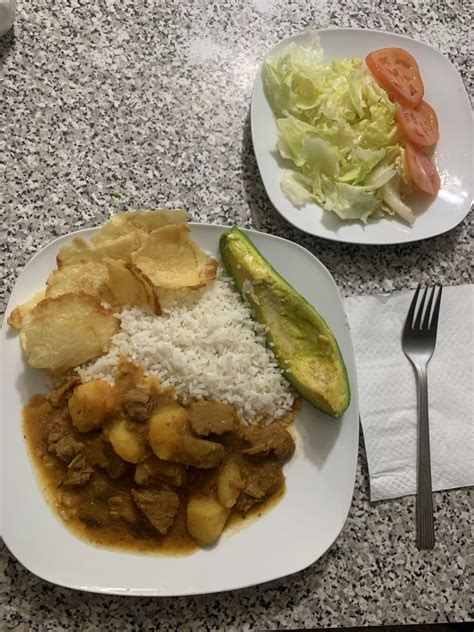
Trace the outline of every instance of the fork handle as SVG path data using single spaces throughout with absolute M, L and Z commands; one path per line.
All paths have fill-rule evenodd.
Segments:
M 431 472 L 429 432 L 427 367 L 417 365 L 416 370 L 418 381 L 418 405 L 417 478 L 416 521 L 416 537 L 418 549 L 433 549 L 435 540 L 434 535 L 434 527 Z

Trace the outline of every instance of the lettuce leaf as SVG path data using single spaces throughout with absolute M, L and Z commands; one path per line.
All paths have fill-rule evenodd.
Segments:
M 289 165 L 280 182 L 283 193 L 294 205 L 300 206 L 314 200 L 343 219 L 367 221 L 385 212 L 397 214 L 410 223 L 414 222 L 414 215 L 402 199 L 410 181 L 406 166 L 404 149 L 395 120 L 396 106 L 358 59 L 335 60 L 328 64 L 324 64 L 324 56 L 317 33 L 309 30 L 302 44 L 291 43 L 280 52 L 266 59 L 263 71 L 263 78 L 267 97 L 275 114 L 278 133 L 277 149 Z

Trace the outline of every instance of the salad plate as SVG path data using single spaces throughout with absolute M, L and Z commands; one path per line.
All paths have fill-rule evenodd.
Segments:
M 351 404 L 339 421 L 328 417 L 305 402 L 295 421 L 296 454 L 285 467 L 286 493 L 280 502 L 256 521 L 236 531 L 225 532 L 216 546 L 200 550 L 188 556 L 178 557 L 138 554 L 106 548 L 97 548 L 73 535 L 47 505 L 26 450 L 21 423 L 22 407 L 33 394 L 46 390 L 45 373 L 29 367 L 21 350 L 17 334 L 3 322 L 1 367 L 2 375 L 2 434 L 1 453 L 2 537 L 13 555 L 32 573 L 55 584 L 87 591 L 127 595 L 170 596 L 216 592 L 235 589 L 268 581 L 302 570 L 322 556 L 341 531 L 349 511 L 354 487 L 358 446 L 358 396 L 355 364 L 350 334 L 336 284 L 327 269 L 307 250 L 285 239 L 252 231 L 245 231 L 260 251 L 319 312 L 334 332 L 346 365 L 351 391 Z M 41 288 L 53 268 L 58 249 L 78 235 L 87 239 L 95 233 L 93 228 L 56 239 L 33 257 L 20 275 L 10 298 L 7 314 Z M 190 224 L 192 238 L 206 251 L 218 256 L 219 238 L 228 226 Z
M 327 29 L 318 31 L 326 63 L 335 60 L 358 58 L 363 61 L 368 53 L 377 49 L 389 47 L 403 48 L 413 55 L 419 66 L 425 89 L 425 97 L 435 110 L 439 120 L 440 137 L 435 149 L 433 158 L 441 178 L 441 187 L 436 198 L 417 192 L 405 200 L 416 216 L 416 221 L 411 225 L 395 217 L 386 216 L 364 224 L 359 220 L 341 220 L 335 213 L 324 210 L 314 202 L 295 207 L 280 190 L 280 179 L 286 167 L 277 150 L 277 130 L 275 117 L 265 92 L 262 76 L 263 63 L 257 73 L 252 95 L 251 112 L 252 141 L 257 162 L 264 186 L 272 204 L 287 221 L 304 232 L 333 241 L 363 244 L 382 245 L 406 243 L 433 237 L 450 230 L 460 223 L 470 210 L 473 194 L 472 172 L 473 168 L 472 117 L 469 100 L 459 74 L 447 58 L 430 46 L 403 36 L 380 31 L 359 29 Z M 291 42 L 302 43 L 308 34 L 304 32 L 279 42 L 267 56 L 280 52 Z

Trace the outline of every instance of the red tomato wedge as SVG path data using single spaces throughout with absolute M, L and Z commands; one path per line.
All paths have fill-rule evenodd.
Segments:
M 395 118 L 402 131 L 406 136 L 408 140 L 419 146 L 426 147 L 435 144 L 439 139 L 439 128 L 437 116 L 432 107 L 426 102 L 422 100 L 420 104 L 413 108 L 409 108 L 401 105 L 397 111 Z
M 409 171 L 412 178 L 416 186 L 423 191 L 431 195 L 436 195 L 440 187 L 440 178 L 435 166 L 429 157 L 424 153 L 423 149 L 417 147 L 408 141 L 406 147 L 406 158 Z
M 416 61 L 413 56 L 403 49 L 399 48 L 383 48 L 371 52 L 367 56 L 365 61 L 369 69 L 377 81 L 387 92 L 392 99 L 397 102 L 408 107 L 414 107 L 420 103 L 423 97 L 424 92 L 424 88 L 419 69 Z

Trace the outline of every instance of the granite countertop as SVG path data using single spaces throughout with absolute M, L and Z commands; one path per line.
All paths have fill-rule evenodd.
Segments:
M 1 299 L 4 308 L 15 279 L 30 257 L 57 235 L 102 223 L 112 211 L 138 208 L 185 207 L 193 220 L 253 227 L 292 239 L 314 253 L 330 270 L 344 295 L 413 287 L 417 282 L 472 283 L 471 252 L 473 220 L 470 216 L 448 234 L 420 243 L 380 248 L 331 243 L 304 234 L 285 223 L 270 206 L 257 171 L 249 132 L 249 105 L 254 75 L 265 52 L 281 39 L 311 26 L 352 26 L 392 30 L 428 42 L 452 59 L 472 96 L 468 72 L 469 18 L 460 0 L 426 2 L 347 2 L 255 0 L 218 2 L 102 0 L 94 3 L 76 0 L 47 4 L 24 0 L 19 5 L 15 28 L 0 40 L 0 78 L 3 126 L 0 196 L 4 282 Z M 101 629 L 264 629 L 294 627 L 331 627 L 464 621 L 468 619 L 470 518 L 472 509 L 468 489 L 434 494 L 438 543 L 433 551 L 418 552 L 414 543 L 414 498 L 370 504 L 366 460 L 361 439 L 356 485 L 350 514 L 339 538 L 321 559 L 301 573 L 271 583 L 226 594 L 174 599 L 124 598 L 74 592 L 48 584 L 29 573 L 0 544 L 0 628 L 20 630 Z

